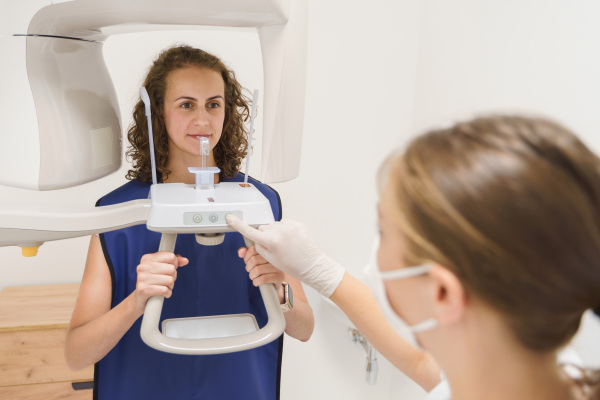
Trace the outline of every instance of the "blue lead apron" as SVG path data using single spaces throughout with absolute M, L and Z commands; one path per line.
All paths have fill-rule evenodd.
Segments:
M 177 400 L 195 399 L 212 400 L 244 399 L 253 400 L 277 400 L 279 396 L 283 335 L 277 340 L 259 348 L 228 354 L 193 356 L 164 353 L 148 347 L 140 338 L 141 317 L 133 325 L 113 349 L 95 366 L 94 399 L 105 400 L 150 400 L 154 399 Z M 254 287 L 245 270 L 245 264 L 237 255 L 237 249 L 246 245 L 239 233 L 227 233 L 223 244 L 216 246 L 197 245 L 194 234 L 179 234 L 174 252 L 190 259 L 189 265 L 179 268 L 172 297 L 164 301 L 161 319 L 244 313 L 254 314 L 261 329 L 266 323 L 267 317 L 260 291 Z M 147 230 L 145 224 L 100 234 L 101 245 L 111 274 L 113 299 L 113 308 L 133 292 L 137 278 L 136 269 L 143 254 L 157 252 L 161 234 Z M 136 181 L 130 181 L 99 200 L 97 206 L 110 205 L 148 197 L 150 185 Z M 250 178 L 251 182 L 267 197 L 277 220 L 281 220 L 281 205 L 278 193 L 268 186 Z M 238 174 L 234 179 L 224 181 L 242 182 L 244 175 Z

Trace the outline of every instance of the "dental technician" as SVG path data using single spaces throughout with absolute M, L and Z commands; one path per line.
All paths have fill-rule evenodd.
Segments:
M 285 220 L 255 229 L 229 215 L 229 224 L 256 243 L 255 250 L 276 267 L 310 285 L 337 304 L 378 351 L 428 391 L 430 400 L 581 400 L 600 399 L 600 372 L 558 361 L 558 353 L 577 332 L 583 312 L 600 307 L 600 160 L 572 132 L 547 119 L 515 116 L 490 116 L 459 123 L 447 129 L 435 130 L 415 138 L 402 153 L 391 156 L 381 169 L 378 214 L 380 237 L 377 260 L 388 301 L 395 312 L 409 325 L 419 344 L 428 352 L 409 351 L 405 342 L 398 338 L 391 344 L 389 326 L 381 321 L 381 313 L 368 288 L 321 251 L 300 222 Z M 436 362 L 446 378 L 435 387 L 440 377 Z
M 146 345 L 140 337 L 141 316 L 150 297 L 160 295 L 166 297 L 160 319 L 247 313 L 254 315 L 259 326 L 264 326 L 268 319 L 258 285 L 268 283 L 275 284 L 284 312 L 287 334 L 303 342 L 310 338 L 314 325 L 312 310 L 298 281 L 281 273 L 259 256 L 250 257 L 258 264 L 251 280 L 236 252 L 244 243 L 242 236 L 235 232 L 226 234 L 223 243 L 208 246 L 197 244 L 195 234 L 178 234 L 174 253 L 158 251 L 161 234 L 148 230 L 144 224 L 92 236 L 80 289 L 67 334 L 65 350 L 68 365 L 75 370 L 95 363 L 94 399 L 158 399 L 236 399 L 279 400 L 283 336 L 261 347 L 235 353 L 206 355 L 179 355 L 158 351 Z M 221 168 L 214 181 L 243 182 L 245 177 L 239 172 L 248 144 L 244 121 L 249 116 L 249 101 L 232 71 L 216 56 L 186 45 L 178 45 L 162 51 L 150 68 L 143 84 L 151 100 L 157 176 L 160 182 L 193 184 L 195 178 L 188 170 L 189 166 L 201 167 L 200 137 L 208 138 L 210 145 L 209 166 Z M 140 100 L 134 108 L 134 122 L 128 133 L 133 168 L 127 173 L 130 181 L 99 200 L 98 205 L 104 206 L 147 197 L 153 180 L 144 104 Z M 281 202 L 278 193 L 268 186 L 250 178 L 250 182 L 268 198 L 275 219 L 281 219 Z M 292 286 L 296 301 L 291 305 L 289 294 Z

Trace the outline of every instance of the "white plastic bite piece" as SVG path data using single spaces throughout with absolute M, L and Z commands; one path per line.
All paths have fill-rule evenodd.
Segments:
M 188 171 L 195 174 L 195 189 L 204 191 L 209 190 L 214 190 L 214 175 L 220 172 L 219 167 L 209 167 L 210 145 L 208 137 L 200 137 L 200 144 L 201 167 L 188 167 Z
M 202 169 L 206 169 L 209 165 L 210 146 L 209 139 L 206 137 L 200 137 L 199 143 L 200 143 L 201 166 Z
M 197 167 L 188 167 L 188 172 L 195 174 L 195 189 L 203 191 L 214 190 L 214 175 L 220 173 L 220 169 L 217 167 L 209 167 L 205 168 Z

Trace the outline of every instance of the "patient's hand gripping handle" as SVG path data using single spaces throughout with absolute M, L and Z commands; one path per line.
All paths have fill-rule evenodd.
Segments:
M 198 339 L 184 339 L 167 337 L 158 329 L 164 300 L 164 296 L 154 296 L 148 299 L 141 326 L 141 337 L 146 344 L 158 350 L 171 353 L 194 355 L 227 353 L 247 350 L 264 345 L 278 338 L 283 332 L 285 328 L 285 322 L 274 284 L 267 283 L 259 286 L 268 317 L 268 323 L 260 330 L 242 335 L 218 338 Z M 177 234 L 163 233 L 158 251 L 174 252 Z

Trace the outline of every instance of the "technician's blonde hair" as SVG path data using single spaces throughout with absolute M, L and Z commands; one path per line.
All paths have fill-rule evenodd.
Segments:
M 461 280 L 468 294 L 476 296 L 501 312 L 516 337 L 525 347 L 538 352 L 552 351 L 567 343 L 578 329 L 583 311 L 600 306 L 600 160 L 572 133 L 557 123 L 544 119 L 513 116 L 491 116 L 457 124 L 451 128 L 432 131 L 414 139 L 403 153 L 388 159 L 386 176 L 392 195 L 382 199 L 382 204 L 406 236 L 405 263 L 410 266 L 432 261 L 448 268 Z

